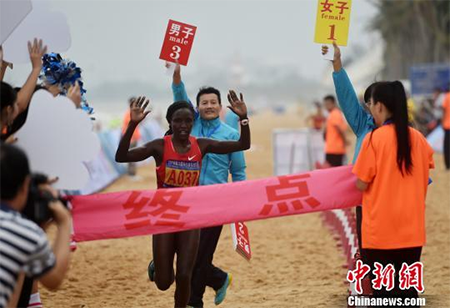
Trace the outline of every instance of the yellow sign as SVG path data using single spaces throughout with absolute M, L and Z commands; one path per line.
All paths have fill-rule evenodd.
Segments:
M 315 34 L 314 42 L 322 44 L 330 44 L 334 41 L 341 46 L 347 46 L 349 28 L 351 7 L 351 0 L 318 0 L 318 4 Z

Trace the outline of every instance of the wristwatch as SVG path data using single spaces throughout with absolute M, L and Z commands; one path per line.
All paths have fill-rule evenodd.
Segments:
M 242 119 L 240 120 L 240 124 L 243 126 L 245 126 L 249 124 L 249 119 L 247 118 Z

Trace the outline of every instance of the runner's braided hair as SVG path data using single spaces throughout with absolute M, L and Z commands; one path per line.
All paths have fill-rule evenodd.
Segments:
M 172 135 L 173 133 L 172 129 L 170 125 L 172 118 L 173 115 L 177 110 L 186 108 L 187 109 L 191 112 L 194 118 L 195 118 L 195 111 L 192 105 L 192 104 L 189 103 L 185 101 L 179 101 L 172 103 L 168 108 L 166 115 L 166 119 L 169 124 L 169 130 L 164 134 L 167 135 Z

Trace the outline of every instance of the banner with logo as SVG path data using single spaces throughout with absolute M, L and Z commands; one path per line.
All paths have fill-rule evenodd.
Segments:
M 356 187 L 356 178 L 351 172 L 352 165 L 303 173 L 248 181 L 195 187 L 137 191 L 128 191 L 72 197 L 74 231 L 75 241 L 85 241 L 129 237 L 142 235 L 166 233 L 261 219 L 352 207 L 361 204 L 362 194 Z

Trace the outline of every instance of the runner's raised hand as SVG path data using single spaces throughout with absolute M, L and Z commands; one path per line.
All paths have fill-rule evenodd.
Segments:
M 145 96 L 141 96 L 131 101 L 130 106 L 130 121 L 136 124 L 140 123 L 140 122 L 152 111 L 150 110 L 145 111 L 149 103 L 149 99 L 148 98 L 147 100 Z
M 232 90 L 230 90 L 227 96 L 229 102 L 231 106 L 227 107 L 231 110 L 242 119 L 247 118 L 247 108 L 243 98 L 243 94 L 241 92 L 240 94 L 240 98 L 238 98 L 236 93 Z

